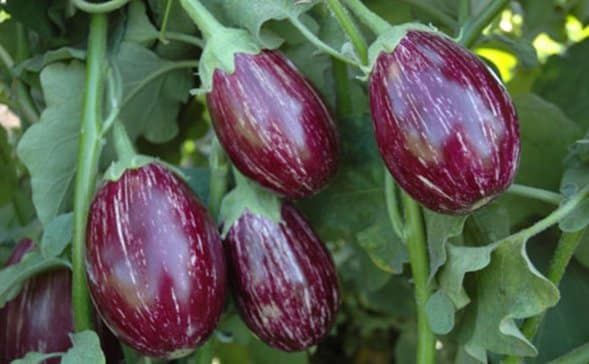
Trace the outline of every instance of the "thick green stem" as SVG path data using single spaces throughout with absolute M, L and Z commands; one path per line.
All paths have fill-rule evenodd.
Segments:
M 103 14 L 91 14 L 86 70 L 86 79 L 81 124 L 77 169 L 76 173 L 74 197 L 74 222 L 72 252 L 72 268 L 73 272 L 72 295 L 75 329 L 80 332 L 92 327 L 90 303 L 87 286 L 84 262 L 85 258 L 85 246 L 86 224 L 90 202 L 94 192 L 99 159 L 101 150 L 100 133 L 100 124 L 102 116 L 102 103 L 106 65 L 107 25 L 107 17 Z
M 227 188 L 227 180 L 229 165 L 223 150 L 217 138 L 215 137 L 212 143 L 211 150 L 209 157 L 210 174 L 209 197 L 209 210 L 211 214 L 216 220 L 218 217 L 222 200 Z
M 351 65 L 358 66 L 359 64 L 353 60 L 345 56 L 325 43 L 312 32 L 297 18 L 289 18 L 290 22 L 294 25 L 307 40 L 320 50 L 330 55 L 335 58 Z
M 345 3 L 350 10 L 357 15 L 360 20 L 369 28 L 376 34 L 380 34 L 384 32 L 392 26 L 381 17 L 372 11 L 367 7 L 359 0 L 344 0 Z
M 368 55 L 366 42 L 362 34 L 356 25 L 345 7 L 341 4 L 339 0 L 327 0 L 327 3 L 330 9 L 335 16 L 339 24 L 347 35 L 351 42 L 358 57 L 363 65 L 368 62 Z
M 578 246 L 585 231 L 585 228 L 576 232 L 563 232 L 560 239 L 551 262 L 547 275 L 548 279 L 557 286 L 558 286 L 565 273 L 567 267 L 575 251 Z M 522 333 L 530 340 L 534 338 L 541 324 L 545 314 L 527 318 L 523 323 L 521 329 Z M 521 357 L 511 356 L 506 359 L 504 363 L 507 364 L 513 364 L 520 363 L 523 361 Z
M 562 196 L 559 194 L 554 192 L 528 186 L 522 185 L 513 184 L 506 192 L 519 196 L 538 200 L 544 202 L 558 206 L 562 200 Z
M 509 2 L 509 0 L 492 0 L 491 2 L 481 13 L 476 16 L 471 18 L 462 26 L 458 40 L 458 42 L 467 48 L 470 48 L 477 40 L 484 29 L 503 9 Z
M 187 13 L 199 28 L 201 31 L 205 39 L 209 38 L 214 34 L 221 31 L 225 28 L 208 10 L 199 0 L 180 0 L 181 4 Z
M 589 343 L 584 344 L 578 347 L 566 354 L 549 362 L 548 364 L 584 364 L 589 363 Z
M 421 0 L 401 0 L 426 14 L 440 24 L 441 24 L 450 29 L 455 30 L 457 27 L 457 23 L 453 18 L 441 11 L 429 2 L 425 2 Z
M 421 208 L 414 200 L 405 193 L 401 194 L 405 213 L 405 226 L 404 231 L 406 239 L 406 244 L 413 276 L 417 316 L 417 343 L 416 364 L 435 364 L 435 337 L 429 325 L 426 310 L 426 305 L 431 293 L 431 288 L 428 282 L 428 258 L 424 225 Z

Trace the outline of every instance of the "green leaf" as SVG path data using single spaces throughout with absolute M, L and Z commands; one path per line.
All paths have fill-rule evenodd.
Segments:
M 396 236 L 388 221 L 384 221 L 373 225 L 357 234 L 357 239 L 358 243 L 367 253 L 375 265 L 386 272 L 397 274 L 403 273 L 403 263 L 408 262 L 408 253 L 400 238 Z
M 254 214 L 261 215 L 277 223 L 281 221 L 281 210 L 282 204 L 280 200 L 276 195 L 260 186 L 255 182 L 248 179 L 235 170 L 233 171 L 236 178 L 236 187 L 225 196 L 222 202 L 220 213 L 220 220 L 223 223 L 222 236 L 224 238 L 234 223 L 240 218 L 242 214 L 248 211 Z
M 519 115 L 520 123 L 521 144 L 522 148 L 520 165 L 516 179 L 517 183 L 553 190 L 557 190 L 564 169 L 563 160 L 567 154 L 569 145 L 582 136 L 580 128 L 572 121 L 555 105 L 534 94 L 524 94 L 513 97 Z
M 77 60 L 84 61 L 86 57 L 86 50 L 70 47 L 63 47 L 58 49 L 49 51 L 35 56 L 26 60 L 18 65 L 15 69 L 15 71 L 19 76 L 22 72 L 27 71 L 38 73 L 45 67 L 51 63 L 68 61 L 76 59 Z
M 49 258 L 59 256 L 70 242 L 72 238 L 73 228 L 73 213 L 67 213 L 65 214 L 59 215 L 50 222 L 45 228 L 41 242 L 40 247 L 43 256 Z
M 430 279 L 436 274 L 438 270 L 446 261 L 446 244 L 449 238 L 457 236 L 461 234 L 467 216 L 454 216 L 439 214 L 424 208 L 425 214 L 426 227 L 429 253 L 430 265 Z
M 151 51 L 137 44 L 129 42 L 123 42 L 115 59 L 123 81 L 123 103 L 120 116 L 132 140 L 141 134 L 148 140 L 155 143 L 165 142 L 173 138 L 178 132 L 176 120 L 181 104 L 186 101 L 192 82 L 191 72 L 188 64 L 164 60 Z
M 85 80 L 84 67 L 80 62 L 74 61 L 68 64 L 55 63 L 48 66 L 41 72 L 41 83 L 47 107 L 42 113 L 40 121 L 29 128 L 22 137 L 18 146 L 18 155 L 28 169 L 31 176 L 31 184 L 34 204 L 40 221 L 45 225 L 61 212 L 65 211 L 69 206 L 73 189 L 72 183 L 76 171 L 79 131 L 79 121 L 81 117 L 82 99 Z
M 193 191 L 198 195 L 199 199 L 203 202 L 207 202 L 209 198 L 209 183 L 210 173 L 208 168 L 204 167 L 192 167 L 190 168 L 181 168 L 182 171 L 187 178 L 187 182 Z
M 557 306 L 548 311 L 534 341 L 539 349 L 539 355 L 534 358 L 530 358 L 527 362 L 531 364 L 537 364 L 546 363 L 586 342 L 589 335 L 589 320 L 579 320 L 579 312 L 583 312 L 589 292 L 589 273 L 585 268 L 575 262 L 571 262 L 559 286 L 561 298 Z M 551 235 L 547 239 L 543 239 L 530 247 L 530 254 L 539 265 L 547 267 L 552 256 L 557 239 Z
M 275 37 L 271 37 L 261 31 L 263 24 L 271 20 L 297 19 L 302 14 L 318 3 L 316 0 L 300 2 L 289 0 L 260 0 L 251 2 L 236 0 L 223 1 L 224 8 L 228 18 L 235 24 L 247 29 L 252 34 L 256 37 L 265 48 L 275 48 L 280 45 L 282 40 Z
M 589 127 L 589 105 L 586 101 L 589 97 L 589 73 L 585 71 L 585 67 L 579 67 L 579 65 L 584 64 L 589 56 L 589 38 L 583 41 L 575 44 L 568 48 L 565 54 L 553 56 L 548 59 L 533 87 L 534 91 L 549 101 L 559 106 L 569 117 L 580 125 L 586 131 Z M 536 0 L 527 0 L 531 2 L 536 2 Z
M 526 241 L 522 239 L 513 239 L 509 238 L 498 243 L 492 254 L 491 262 L 485 269 L 476 274 L 476 289 L 472 295 L 473 303 L 467 306 L 460 334 L 465 342 L 465 349 L 472 356 L 483 362 L 486 358 L 486 351 L 502 354 L 522 356 L 533 356 L 537 354 L 537 349 L 522 335 L 517 326 L 516 321 L 540 314 L 557 303 L 560 296 L 557 288 L 536 270 L 526 253 Z
M 62 267 L 69 267 L 70 265 L 68 261 L 58 258 L 45 258 L 37 251 L 27 253 L 19 263 L 11 265 L 0 270 L 0 308 L 2 307 L 19 293 L 25 281 L 39 273 L 51 268 Z
M 450 332 L 454 326 L 454 319 L 455 311 L 453 303 L 448 296 L 442 291 L 436 291 L 429 299 L 426 305 L 426 310 L 428 317 L 429 324 L 433 332 L 440 335 L 444 335 Z
M 97 334 L 93 331 L 82 331 L 71 335 L 73 346 L 63 355 L 61 363 L 64 364 L 75 364 L 84 363 L 103 364 L 107 362 L 101 349 L 100 342 Z
M 140 1 L 134 1 L 129 4 L 128 11 L 128 18 L 126 31 L 124 39 L 127 41 L 146 45 L 159 38 L 159 31 L 153 26 L 146 13 L 146 7 L 144 3 Z

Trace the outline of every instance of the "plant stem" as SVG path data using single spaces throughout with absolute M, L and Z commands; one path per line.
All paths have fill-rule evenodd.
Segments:
M 458 23 L 462 26 L 465 24 L 467 20 L 470 16 L 471 9 L 471 5 L 470 0 L 460 0 L 458 16 Z
M 397 187 L 392 177 L 387 169 L 385 167 L 385 196 L 388 215 L 391 222 L 394 230 L 401 239 L 405 239 L 405 223 L 402 216 L 399 206 L 399 202 L 397 198 Z
M 5 48 L 0 44 L 0 62 L 1 60 L 3 64 L 4 62 L 5 67 L 10 70 L 14 65 L 14 61 L 11 56 Z
M 574 232 L 563 232 L 555 251 L 546 277 L 556 286 L 558 286 L 575 251 L 578 246 L 585 231 L 584 229 Z M 543 314 L 528 318 L 523 323 L 521 329 L 522 332 L 528 340 L 532 340 L 535 336 L 541 324 L 545 314 Z M 505 359 L 505 364 L 514 364 L 522 362 L 522 357 L 512 356 Z
M 126 131 L 124 126 L 120 120 L 117 120 L 114 124 L 113 134 L 114 140 L 115 149 L 119 160 L 129 160 L 136 155 L 135 149 Z
M 101 149 L 100 137 L 100 123 L 102 116 L 102 102 L 104 86 L 105 63 L 107 39 L 107 16 L 102 14 L 91 14 L 86 70 L 86 78 L 82 114 L 79 147 L 74 196 L 74 221 L 72 251 L 72 268 L 73 272 L 72 295 L 75 329 L 80 331 L 92 328 L 91 314 L 84 263 L 85 255 L 85 245 L 86 223 L 90 202 L 94 192 L 96 177 Z
M 353 112 L 351 97 L 349 90 L 349 81 L 347 64 L 335 58 L 332 58 L 332 70 L 334 79 L 335 87 L 336 111 L 336 115 L 338 119 L 344 117 L 351 115 Z
M 160 39 L 166 39 L 166 35 L 165 35 L 168 22 L 169 16 L 171 10 L 172 0 L 166 0 L 166 5 L 164 15 L 161 26 L 159 35 Z
M 506 191 L 512 194 L 537 200 L 558 206 L 562 200 L 562 196 L 559 194 L 554 192 L 528 186 L 514 184 Z
M 457 29 L 457 24 L 455 20 L 450 16 L 439 10 L 434 6 L 429 3 L 418 0 L 400 0 L 416 8 L 429 16 L 439 23 L 453 30 Z
M 99 14 L 114 11 L 122 7 L 127 4 L 131 0 L 111 0 L 106 2 L 100 3 L 94 3 L 88 2 L 84 0 L 72 0 L 73 4 L 79 9 L 92 14 Z
M 428 283 L 428 260 L 423 218 L 421 208 L 413 199 L 403 192 L 402 195 L 403 206 L 405 211 L 405 230 L 406 243 L 415 286 L 415 297 L 417 309 L 417 343 L 416 364 L 435 364 L 435 337 L 429 326 L 426 310 L 426 305 L 431 293 L 431 288 Z
M 356 14 L 362 22 L 376 34 L 380 34 L 384 32 L 389 29 L 391 25 L 378 15 L 372 11 L 367 7 L 359 0 L 343 0 L 349 9 L 350 8 L 352 12 Z
M 209 197 L 209 210 L 214 219 L 217 220 L 219 213 L 222 200 L 227 188 L 227 178 L 229 167 L 225 154 L 217 138 L 214 137 L 211 147 L 211 151 L 209 157 L 210 174 Z
M 481 33 L 488 25 L 510 1 L 508 0 L 492 0 L 491 3 L 476 16 L 471 18 L 462 26 L 459 37 L 457 41 L 467 48 L 470 48 L 479 37 Z
M 161 39 L 178 41 L 198 47 L 202 48 L 204 45 L 204 41 L 201 39 L 197 37 L 186 34 L 175 32 L 166 32 L 164 37 L 162 34 Z
M 330 55 L 335 58 L 344 62 L 355 66 L 359 66 L 359 64 L 353 60 L 345 56 L 325 43 L 312 32 L 297 18 L 290 17 L 289 20 L 301 33 L 304 37 L 316 47 L 320 50 Z
M 335 16 L 339 24 L 347 35 L 351 42 L 358 57 L 363 64 L 367 64 L 368 60 L 367 46 L 362 34 L 356 25 L 345 7 L 341 4 L 339 0 L 327 0 L 327 3 L 330 9 Z
M 208 10 L 199 0 L 180 0 L 181 4 L 187 13 L 200 29 L 205 39 L 210 38 L 214 34 L 221 31 L 225 28 Z
M 504 239 L 528 239 L 537 234 L 545 230 L 558 222 L 572 211 L 586 198 L 589 193 L 589 186 L 587 186 L 581 190 L 549 215 L 533 224 L 533 225 L 514 234 Z
M 589 362 L 589 342 L 578 347 L 564 355 L 553 360 L 547 364 L 585 364 Z

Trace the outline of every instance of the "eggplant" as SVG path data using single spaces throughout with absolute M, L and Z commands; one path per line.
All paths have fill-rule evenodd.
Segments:
M 224 305 L 226 289 L 226 272 L 221 240 L 215 224 L 204 207 L 183 180 L 159 164 L 152 163 L 136 169 L 127 169 L 118 180 L 108 182 L 100 188 L 91 205 L 88 222 L 86 248 L 86 268 L 91 296 L 95 306 L 107 325 L 118 338 L 142 354 L 165 359 L 177 358 L 188 354 L 205 341 L 216 327 Z
M 370 107 L 379 151 L 393 177 L 410 196 L 429 209 L 446 214 L 465 214 L 484 206 L 510 186 L 517 171 L 520 153 L 519 126 L 515 108 L 504 86 L 482 61 L 469 51 L 446 37 L 433 32 L 409 30 L 401 39 L 392 52 L 380 52 L 370 73 L 369 84 Z
M 71 272 L 67 269 L 61 268 L 42 273 L 26 281 L 20 293 L 0 310 L 0 364 L 7 364 L 14 360 L 22 357 L 32 351 L 47 353 L 66 352 L 72 345 L 70 335 L 74 330 L 71 300 L 72 282 Z M 118 363 L 122 358 L 122 352 L 119 344 L 110 332 L 97 321 L 96 329 L 101 339 L 101 345 L 108 363 Z M 18 263 L 26 253 L 33 249 L 35 245 L 30 239 L 23 239 L 14 249 L 6 264 L 7 266 Z M 60 362 L 60 358 L 53 358 L 43 361 L 47 364 L 56 364 Z
M 230 280 L 236 304 L 244 322 L 262 341 L 275 348 L 286 351 L 296 351 L 303 350 L 318 343 L 327 336 L 335 320 L 340 302 L 340 294 L 335 266 L 328 251 L 301 213 L 291 205 L 285 203 L 281 209 L 281 221 L 277 223 L 266 217 L 246 211 L 230 228 L 224 243 Z
M 334 123 L 325 105 L 315 90 L 291 62 L 279 52 L 266 50 L 256 54 L 236 53 L 235 58 L 235 71 L 229 74 L 219 68 L 214 71 L 212 79 L 212 89 L 207 95 L 207 102 L 217 136 L 232 162 L 243 174 L 276 193 L 291 199 L 307 197 L 322 189 L 337 170 L 339 151 L 339 137 Z

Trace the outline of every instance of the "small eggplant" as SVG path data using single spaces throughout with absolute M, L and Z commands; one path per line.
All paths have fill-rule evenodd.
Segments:
M 340 295 L 335 267 L 328 251 L 301 214 L 292 205 L 284 204 L 281 211 L 282 222 L 277 223 L 265 217 L 246 211 L 231 227 L 224 243 L 229 270 L 230 280 L 237 305 L 243 319 L 249 328 L 263 341 L 273 347 L 286 351 L 297 351 L 305 349 L 320 342 L 329 332 L 335 320 L 340 301 Z
M 212 79 L 212 90 L 207 96 L 208 104 L 218 138 L 233 163 L 243 174 L 279 194 L 294 199 L 310 196 L 320 190 L 336 172 L 339 149 L 339 139 L 335 125 L 326 107 L 314 89 L 290 61 L 277 51 L 263 51 L 257 54 L 236 53 L 235 58 L 235 71 L 229 74 L 219 68 L 214 71 Z

